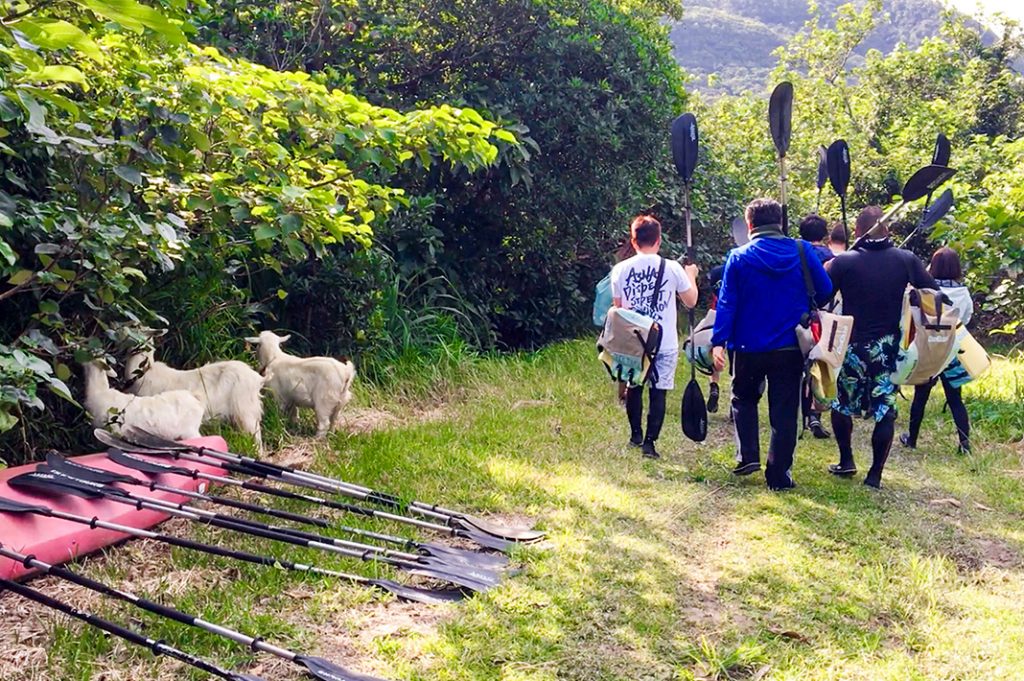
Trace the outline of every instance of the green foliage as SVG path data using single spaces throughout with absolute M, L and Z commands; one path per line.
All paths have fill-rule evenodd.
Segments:
M 871 50 L 860 64 L 851 60 L 866 37 L 882 18 L 880 0 L 859 6 L 843 5 L 825 28 L 825 20 L 818 12 L 789 43 L 778 51 L 779 64 L 772 77 L 772 83 L 790 79 L 795 85 L 794 134 L 789 154 L 791 216 L 799 216 L 819 208 L 816 186 L 817 148 L 841 137 L 851 146 L 853 176 L 848 203 L 851 220 L 865 204 L 890 204 L 913 171 L 928 163 L 937 133 L 949 135 L 953 145 L 952 165 L 959 170 L 953 185 L 957 206 L 949 220 L 934 231 L 932 241 L 919 237 L 911 244 L 923 255 L 930 255 L 935 242 L 948 243 L 962 252 L 974 290 L 991 293 L 987 306 L 998 309 L 1007 322 L 1021 317 L 1022 303 L 1020 281 L 1022 238 L 1017 215 L 1020 145 L 1008 142 L 1021 135 L 1020 116 L 1024 103 L 1024 80 L 1011 67 L 1022 47 L 1019 32 L 1011 24 L 996 44 L 986 47 L 979 33 L 960 18 L 947 16 L 941 36 L 927 39 L 914 49 L 902 45 L 887 55 Z M 708 106 L 701 117 L 712 164 L 713 182 L 736 197 L 777 196 L 778 173 L 766 126 L 767 96 L 722 97 Z M 827 185 L 819 210 L 831 221 L 839 218 L 838 201 Z M 921 205 L 908 213 L 905 224 L 897 231 L 909 232 L 920 213 Z
M 239 2 L 218 4 L 203 20 L 203 37 L 218 46 L 233 46 L 262 63 L 318 72 L 331 83 L 348 84 L 373 100 L 403 107 L 438 101 L 461 102 L 502 119 L 525 142 L 523 148 L 503 150 L 494 169 L 471 178 L 460 170 L 402 176 L 402 185 L 413 195 L 434 198 L 434 207 L 381 231 L 381 242 L 400 264 L 412 253 L 431 277 L 440 276 L 458 290 L 469 314 L 483 313 L 501 346 L 536 345 L 584 330 L 593 283 L 607 272 L 608 256 L 634 213 L 649 206 L 650 194 L 664 189 L 668 124 L 683 109 L 682 77 L 670 56 L 665 29 L 653 18 L 671 3 L 617 3 L 594 0 L 525 1 L 521 0 L 431 0 L 425 3 L 372 0 L 352 6 L 311 7 L 288 2 L 266 7 Z
M 371 246 L 374 226 L 410 199 L 393 178 L 449 169 L 467 175 L 496 161 L 499 148 L 515 148 L 516 137 L 469 108 L 439 105 L 403 112 L 378 106 L 298 72 L 279 72 L 186 43 L 179 23 L 133 0 L 86 0 L 87 10 L 38 17 L 39 7 L 9 17 L 0 39 L 0 119 L 3 123 L 0 204 L 0 432 L 11 429 L 26 409 L 41 410 L 40 385 L 70 401 L 71 365 L 93 355 L 140 342 L 139 326 L 190 323 L 191 333 L 204 328 L 220 337 L 248 326 L 254 313 L 250 283 L 267 271 L 279 279 L 289 267 L 320 258 L 341 247 L 364 251 Z M 178 340 L 193 354 L 197 349 L 179 333 Z M 81 56 L 73 67 L 61 62 L 69 55 Z M 195 309 L 202 301 L 214 303 L 208 310 Z

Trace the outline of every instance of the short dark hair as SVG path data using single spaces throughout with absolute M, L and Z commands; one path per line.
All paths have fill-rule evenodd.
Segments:
M 659 240 L 661 236 L 661 225 L 657 219 L 649 215 L 640 215 L 633 220 L 630 227 L 632 239 L 635 240 L 637 245 L 641 247 L 647 247 L 654 246 Z
M 931 259 L 929 267 L 929 272 L 935 279 L 954 280 L 960 280 L 963 276 L 961 262 L 958 253 L 950 247 L 941 247 L 935 251 Z
M 760 226 L 776 224 L 781 226 L 782 218 L 782 208 L 780 204 L 773 199 L 767 198 L 760 198 L 752 201 L 746 208 L 745 215 L 747 222 L 755 228 Z
M 817 242 L 823 240 L 828 234 L 828 226 L 826 220 L 817 214 L 810 214 L 803 218 L 799 225 L 799 232 L 802 239 L 811 242 Z
M 830 235 L 830 241 L 833 243 L 847 243 L 847 231 L 845 226 L 842 222 L 838 221 L 833 224 Z
M 868 206 L 861 211 L 855 222 L 855 235 L 859 238 L 863 236 L 875 226 L 883 215 L 883 211 L 881 207 L 877 206 Z M 876 232 L 880 237 L 888 235 L 888 229 L 883 227 Z

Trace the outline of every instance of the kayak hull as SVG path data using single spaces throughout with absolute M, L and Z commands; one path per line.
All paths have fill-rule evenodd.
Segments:
M 56 565 L 68 562 L 110 546 L 129 537 L 125 534 L 88 526 L 83 524 L 31 514 L 0 513 L 0 543 L 12 550 L 34 556 L 39 560 Z M 61 511 L 141 529 L 153 528 L 168 518 L 168 514 L 147 510 L 137 510 L 131 505 L 104 500 L 92 500 L 69 496 L 55 496 L 28 494 L 8 485 L 7 481 L 16 476 L 33 471 L 38 463 L 0 471 L 0 496 L 24 503 L 42 505 Z M 103 454 L 68 457 L 71 461 L 92 467 L 146 479 L 142 473 L 115 465 Z M 0 578 L 19 579 L 35 572 L 19 563 L 0 557 Z M 178 476 L 159 476 L 148 479 L 189 490 L 205 489 L 206 482 Z M 226 452 L 226 442 L 220 437 L 204 437 L 186 442 Z M 144 491 L 144 496 L 181 503 L 188 500 L 176 494 Z M 191 467 L 210 473 L 224 473 L 219 468 L 189 463 Z M 142 491 L 142 488 L 125 487 L 131 491 Z

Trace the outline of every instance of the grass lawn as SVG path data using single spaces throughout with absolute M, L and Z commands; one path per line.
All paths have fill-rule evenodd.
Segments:
M 993 371 L 966 391 L 975 430 L 975 455 L 957 456 L 953 426 L 936 390 L 917 451 L 894 448 L 880 493 L 824 471 L 835 458 L 834 441 L 800 440 L 796 456 L 796 490 L 780 494 L 765 490 L 762 478 L 733 479 L 731 430 L 723 410 L 711 419 L 709 442 L 698 445 L 683 440 L 677 422 L 684 370 L 672 395 L 658 462 L 647 462 L 625 444 L 629 430 L 588 341 L 556 345 L 538 354 L 479 360 L 452 402 L 416 410 L 381 395 L 360 394 L 360 415 L 377 414 L 375 425 L 319 443 L 292 439 L 277 456 L 378 487 L 507 519 L 534 518 L 550 535 L 544 544 L 516 549 L 525 571 L 491 591 L 458 605 L 436 607 L 403 603 L 347 584 L 232 563 L 136 541 L 84 562 L 82 570 L 203 616 L 386 678 L 482 681 L 754 679 L 974 680 L 1024 679 L 1024 360 L 997 359 Z M 4 595 L 0 597 L 0 679 L 23 681 L 182 679 L 204 678 Z M 269 680 L 304 678 L 298 670 L 194 630 L 167 623 L 47 579 L 33 582 L 54 594 L 145 629 L 148 634 Z M 374 570 L 323 554 L 296 553 L 174 521 L 167 530 L 372 574 Z M 869 423 L 856 423 L 856 450 L 862 471 L 869 465 Z M 902 428 L 909 404 L 900 402 Z

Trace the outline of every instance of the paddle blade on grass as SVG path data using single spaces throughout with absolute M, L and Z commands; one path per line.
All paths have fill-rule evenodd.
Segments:
M 377 677 L 353 672 L 322 658 L 307 656 L 297 656 L 293 661 L 304 666 L 313 677 L 322 681 L 385 681 Z

